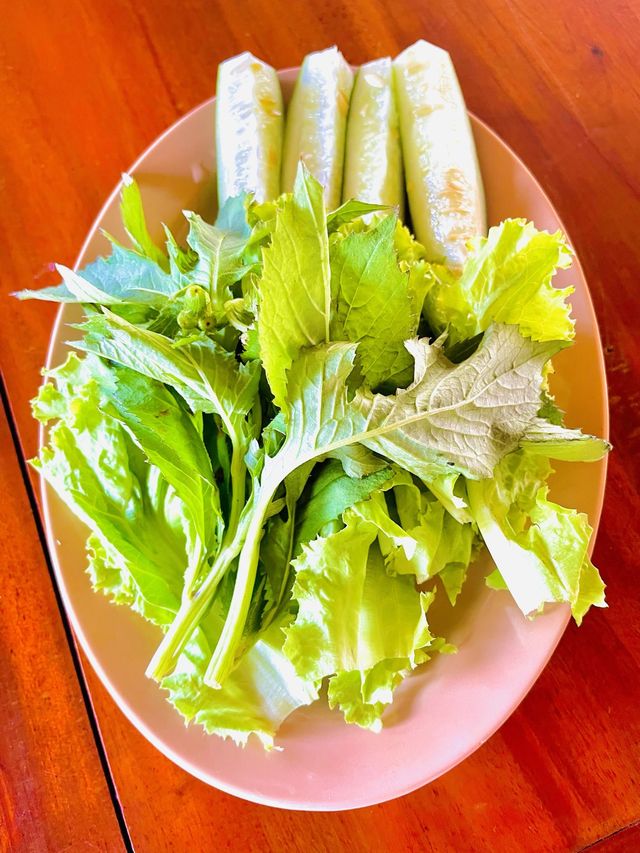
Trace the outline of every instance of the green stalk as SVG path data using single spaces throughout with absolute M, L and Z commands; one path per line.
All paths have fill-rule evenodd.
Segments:
M 244 463 L 244 454 L 240 444 L 232 434 L 232 453 L 230 469 L 232 497 L 228 524 L 222 542 L 220 550 L 208 574 L 199 589 L 193 594 L 195 576 L 188 579 L 188 594 L 183 596 L 181 605 L 170 627 L 153 656 L 146 670 L 146 676 L 158 681 L 172 670 L 184 648 L 207 610 L 222 578 L 230 565 L 239 553 L 243 539 L 243 527 L 240 522 L 245 500 L 246 471 Z
M 231 500 L 228 524 L 221 550 L 235 538 L 243 508 L 245 503 L 246 469 L 244 461 L 244 450 L 233 433 L 231 433 L 232 452 L 230 468 L 231 494 Z
M 280 479 L 278 479 L 275 488 L 260 492 L 255 509 L 252 513 L 240 555 L 232 599 L 223 629 L 204 677 L 205 684 L 218 689 L 233 667 L 236 652 L 241 640 L 253 592 L 259 557 L 261 535 L 269 506 Z
M 182 601 L 184 602 L 191 599 L 195 585 L 200 574 L 200 571 L 207 558 L 207 552 L 202 543 L 202 541 L 199 536 L 200 545 L 196 554 L 188 566 L 184 576 L 184 586 L 182 596 Z
M 170 627 L 153 656 L 146 670 L 147 677 L 159 681 L 173 669 L 178 658 L 205 613 L 222 578 L 240 549 L 240 542 L 235 541 L 226 549 L 221 550 L 204 582 L 194 596 L 183 601 Z

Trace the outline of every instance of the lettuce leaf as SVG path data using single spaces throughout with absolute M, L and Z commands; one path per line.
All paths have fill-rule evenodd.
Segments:
M 162 680 L 161 686 L 169 692 L 169 700 L 188 722 L 192 721 L 203 726 L 207 733 L 231 739 L 237 744 L 244 746 L 253 734 L 267 750 L 274 747 L 274 737 L 282 722 L 296 709 L 317 700 L 319 684 L 299 676 L 282 650 L 285 638 L 283 626 L 287 622 L 275 622 L 262 632 L 220 689 L 213 689 L 204 683 L 204 674 L 222 623 L 215 610 L 205 618 L 202 630 L 198 632 L 182 654 L 173 673 Z
M 161 474 L 159 468 L 150 464 L 120 422 L 103 411 L 103 397 L 92 373 L 92 365 L 71 355 L 65 364 L 49 373 L 49 380 L 34 402 L 34 413 L 44 424 L 55 418 L 48 434 L 48 443 L 32 464 L 94 534 L 93 542 L 99 542 L 101 559 L 113 568 L 117 565 L 126 585 L 135 584 L 136 593 L 132 601 L 136 610 L 157 624 L 168 625 L 179 603 L 185 570 L 190 561 L 188 550 L 196 547 L 197 539 L 192 519 L 184 504 Z
M 298 547 L 314 538 L 327 523 L 341 517 L 346 510 L 363 500 L 382 487 L 393 477 L 393 470 L 389 467 L 385 467 L 360 478 L 354 478 L 345 473 L 341 464 L 336 460 L 325 464 L 315 478 L 307 492 L 300 501 L 297 514 L 295 538 Z
M 492 576 L 491 585 L 495 588 L 504 584 L 525 615 L 536 615 L 549 603 L 569 603 L 574 620 L 579 624 L 590 606 L 605 607 L 604 584 L 588 556 L 588 547 L 592 530 L 585 515 L 558 505 L 548 499 L 548 489 L 544 484 L 549 473 L 549 466 L 545 459 L 519 451 L 504 458 L 497 467 L 493 479 L 466 483 L 471 511 L 501 577 Z
M 348 511 L 344 516 L 345 528 L 325 538 L 319 538 L 305 546 L 295 563 L 296 577 L 292 594 L 298 605 L 298 613 L 292 624 L 285 629 L 286 640 L 283 649 L 299 677 L 317 681 L 326 676 L 334 676 L 329 683 L 329 701 L 332 706 L 339 705 L 348 721 L 379 731 L 381 713 L 391 700 L 393 689 L 406 674 L 427 658 L 423 651 L 433 640 L 424 617 L 431 597 L 417 591 L 411 579 L 388 576 L 380 551 L 375 543 L 376 527 Z
M 569 429 L 559 424 L 538 417 L 527 428 L 520 442 L 520 446 L 526 450 L 528 454 L 538 454 L 553 459 L 569 461 L 596 461 L 602 458 L 611 448 L 610 443 L 603 439 L 583 433 L 576 429 Z
M 487 237 L 477 237 L 460 274 L 438 265 L 430 267 L 434 281 L 426 296 L 424 308 L 426 318 L 436 334 L 448 330 L 448 346 L 453 346 L 484 331 L 493 323 L 517 324 L 523 335 L 537 341 L 571 341 L 574 336 L 574 325 L 567 300 L 574 288 L 556 289 L 551 282 L 557 269 L 565 269 L 571 265 L 571 252 L 560 231 L 553 234 L 536 230 L 533 224 L 522 219 L 509 219 L 490 229 Z
M 466 577 L 468 567 L 474 555 L 475 534 L 472 524 L 462 524 L 445 511 L 444 506 L 428 492 L 420 488 L 405 471 L 395 473 L 394 479 L 387 484 L 390 488 L 387 496 L 380 490 L 355 506 L 353 512 L 376 527 L 378 532 L 378 541 L 388 572 L 395 574 L 413 574 L 420 585 L 435 576 L 439 577 L 452 604 L 454 604 Z M 389 504 L 392 499 L 397 521 L 392 517 Z

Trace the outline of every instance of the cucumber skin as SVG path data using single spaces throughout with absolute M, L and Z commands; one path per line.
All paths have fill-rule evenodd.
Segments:
M 284 109 L 279 79 L 275 70 L 249 53 L 243 53 L 226 61 L 219 65 L 216 104 L 216 145 L 218 204 L 219 210 L 228 198 L 247 192 L 253 193 L 259 202 L 275 199 L 280 193 L 280 178 L 284 121 Z
M 294 89 L 287 113 L 284 138 L 282 168 L 282 191 L 292 192 L 299 161 L 303 161 L 309 170 L 323 186 L 325 191 L 325 203 L 328 211 L 339 207 L 341 197 L 347 117 L 353 81 L 353 73 L 340 52 L 335 47 L 307 55 L 303 61 Z
M 370 203 L 396 207 L 400 218 L 404 217 L 404 202 L 405 196 L 401 144 L 392 63 L 388 57 L 362 65 L 357 72 L 352 93 L 347 126 L 342 201 L 346 201 L 352 198 Z
M 394 59 L 394 79 L 397 93 L 407 189 L 413 225 L 417 238 L 425 247 L 431 260 L 445 262 L 453 267 L 460 267 L 466 258 L 468 240 L 486 233 L 486 216 L 483 186 L 468 114 L 451 59 L 446 52 L 425 42 L 418 42 Z

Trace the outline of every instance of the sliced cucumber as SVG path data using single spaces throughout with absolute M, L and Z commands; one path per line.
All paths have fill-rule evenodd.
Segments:
M 279 80 L 274 69 L 246 51 L 222 63 L 218 70 L 216 101 L 216 140 L 218 201 L 219 209 L 229 197 L 237 196 L 244 192 L 253 192 L 259 202 L 272 199 L 279 195 L 284 116 L 282 96 Z
M 328 209 L 333 210 L 340 204 L 342 184 L 345 137 L 348 110 L 353 81 L 353 74 L 350 67 L 335 46 L 326 50 L 307 55 L 302 64 L 287 113 L 283 155 L 282 182 L 282 191 L 292 191 L 299 161 L 303 160 L 309 170 L 325 188 L 325 202 Z
M 407 190 L 413 225 L 417 237 L 424 245 L 433 261 L 444 261 L 455 267 L 463 263 L 467 253 L 466 244 L 470 238 L 486 232 L 486 217 L 483 186 L 470 124 L 460 87 L 449 53 L 421 39 L 393 60 Z
M 390 58 L 384 58 L 362 65 L 356 75 L 350 105 L 347 126 L 342 200 L 356 199 L 374 204 L 390 205 L 397 207 L 402 218 L 404 203 L 404 189 L 402 159 L 395 91 L 393 85 L 392 64 Z

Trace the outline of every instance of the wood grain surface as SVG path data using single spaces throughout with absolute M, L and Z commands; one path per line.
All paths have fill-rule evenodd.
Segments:
M 4 410 L 0 412 L 0 471 L 2 567 L 0 638 L 0 832 L 0 849 L 37 851 L 70 849 L 83 837 L 102 849 L 120 850 L 124 847 L 92 728 L 92 718 L 80 688 L 72 654 L 40 544 L 36 526 Z
M 26 487 L 5 423 L 2 427 L 0 635 L 0 851 L 120 850 L 127 847 L 146 853 L 215 851 L 477 851 L 561 853 L 589 848 L 602 853 L 640 850 L 640 604 L 638 573 L 640 546 L 640 348 L 637 343 L 640 314 L 640 173 L 637 154 L 640 101 L 637 48 L 640 38 L 640 12 L 637 3 L 572 0 L 483 0 L 472 2 L 390 0 L 218 2 L 211 0 L 26 0 L 3 7 L 0 35 L 0 285 L 0 355 L 14 422 L 26 456 L 34 453 L 38 435 L 27 406 L 38 385 L 54 314 L 54 308 L 3 298 L 9 291 L 52 282 L 51 261 L 72 264 L 94 217 L 123 170 L 175 119 L 213 93 L 217 62 L 247 48 L 279 68 L 299 63 L 304 53 L 336 42 L 353 63 L 396 52 L 421 36 L 451 51 L 469 107 L 511 145 L 541 181 L 564 222 L 582 262 L 599 317 L 609 381 L 613 444 L 605 507 L 594 556 L 608 584 L 609 610 L 592 612 L 581 629 L 570 626 L 549 666 L 522 705 L 500 731 L 468 760 L 435 783 L 393 803 L 342 814 L 291 813 L 249 804 L 204 786 L 168 762 L 131 727 L 83 661 L 92 708 L 85 703 L 29 504 Z M 109 767 L 99 761 L 103 744 Z M 100 727 L 97 747 L 92 725 Z

